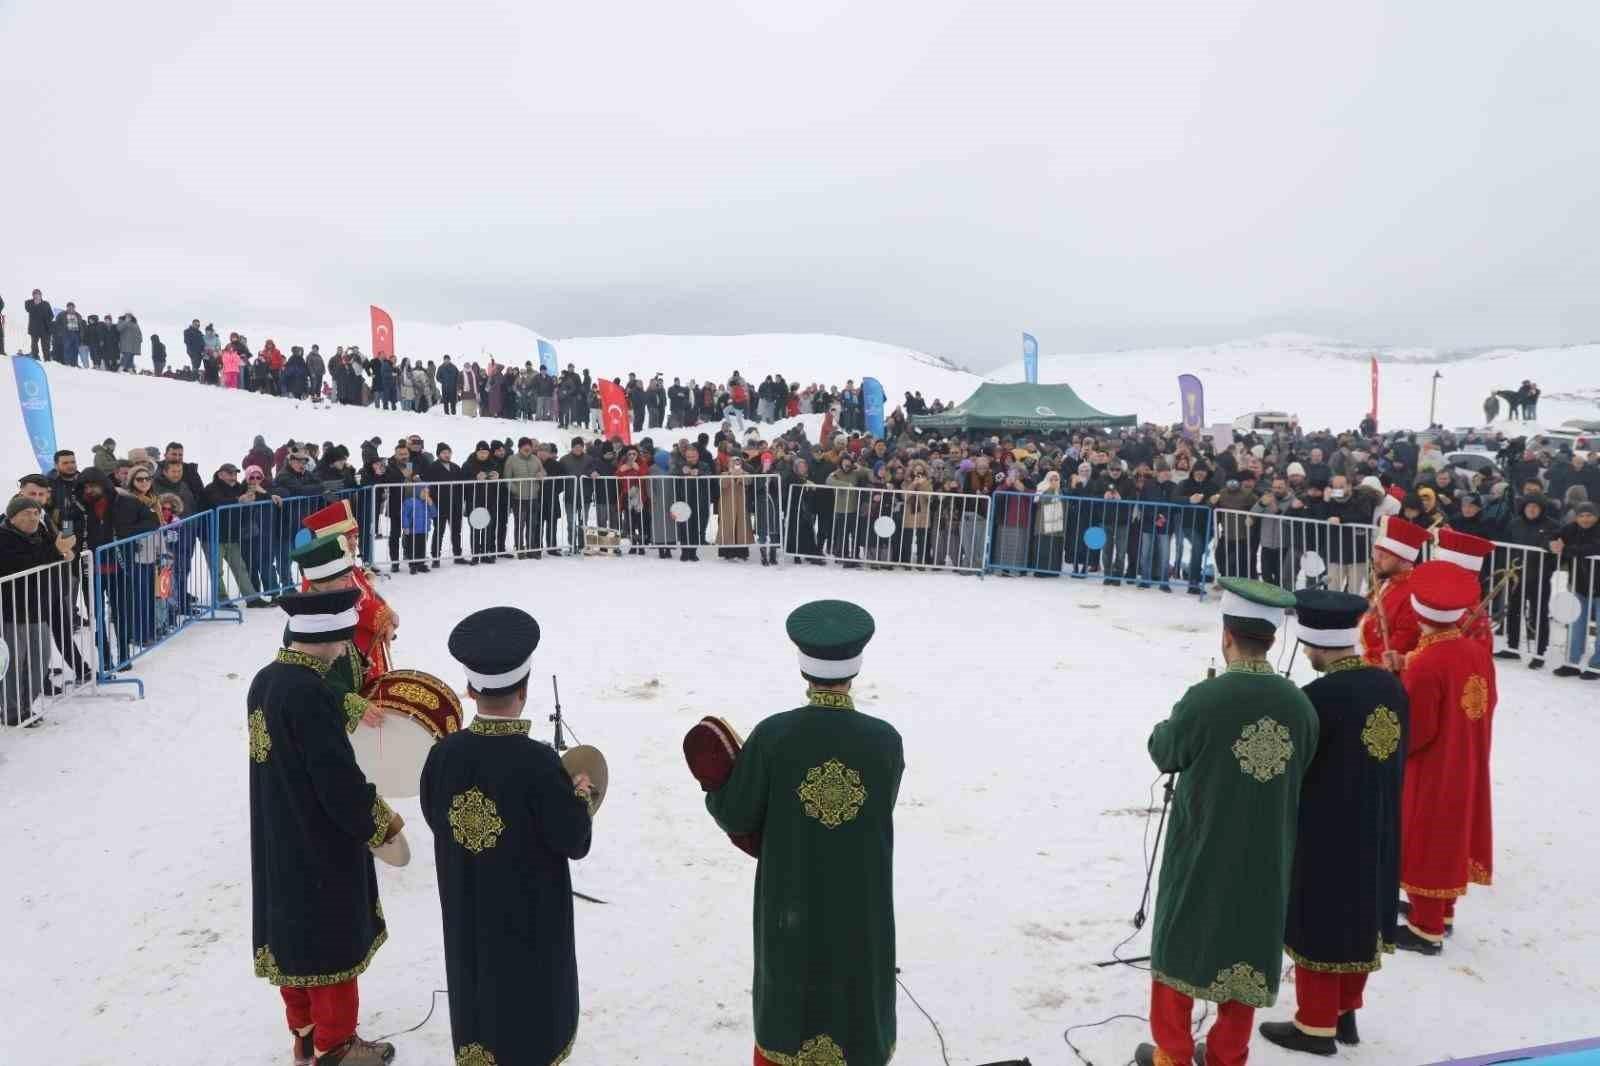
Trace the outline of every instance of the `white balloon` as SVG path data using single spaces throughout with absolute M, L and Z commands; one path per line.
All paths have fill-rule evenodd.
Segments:
M 1583 616 L 1583 604 L 1580 598 L 1567 589 L 1559 589 L 1550 596 L 1549 609 L 1552 620 L 1559 624 L 1571 625 Z
M 675 521 L 682 522 L 688 521 L 691 516 L 691 509 L 688 503 L 684 501 L 677 501 L 670 506 L 669 511 L 672 517 Z
M 1302 558 L 1301 567 L 1302 572 L 1311 577 L 1318 577 L 1325 573 L 1327 569 L 1326 561 L 1316 552 L 1308 550 Z
M 885 515 L 876 519 L 873 525 L 873 531 L 881 538 L 889 538 L 895 533 L 896 527 L 896 523 L 892 517 Z
M 472 510 L 468 516 L 469 525 L 475 530 L 482 530 L 488 527 L 491 521 L 491 515 L 487 508 L 480 506 Z

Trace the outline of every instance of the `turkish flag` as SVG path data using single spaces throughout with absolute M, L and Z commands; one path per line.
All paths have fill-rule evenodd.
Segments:
M 372 356 L 393 362 L 395 352 L 394 343 L 394 323 L 389 313 L 376 305 L 370 305 L 372 344 Z
M 598 392 L 602 409 L 602 426 L 606 440 L 619 439 L 626 444 L 631 444 L 631 423 L 628 400 L 624 389 L 619 385 L 611 381 L 602 379 L 598 384 Z

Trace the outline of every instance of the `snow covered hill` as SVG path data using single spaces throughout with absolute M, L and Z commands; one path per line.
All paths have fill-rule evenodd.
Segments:
M 1534 350 L 1497 349 L 1456 357 L 1429 349 L 1372 349 L 1298 335 L 1274 335 L 1255 340 L 1215 345 L 1040 356 L 1040 381 L 1070 383 L 1085 400 L 1109 413 L 1135 413 L 1143 420 L 1172 423 L 1180 419 L 1177 375 L 1195 373 L 1204 386 L 1208 422 L 1227 422 L 1255 410 L 1280 410 L 1298 414 L 1306 428 L 1346 429 L 1356 426 L 1370 406 L 1369 356 L 1378 355 L 1380 365 L 1379 423 L 1382 428 L 1421 428 L 1427 425 L 1431 376 L 1439 372 L 1437 420 L 1450 427 L 1483 425 L 1482 400 L 1494 389 L 1516 389 L 1523 379 L 1532 379 L 1543 388 L 1538 423 L 1552 427 L 1569 418 L 1600 419 L 1600 344 Z M 989 372 L 996 381 L 1022 380 L 1021 361 Z

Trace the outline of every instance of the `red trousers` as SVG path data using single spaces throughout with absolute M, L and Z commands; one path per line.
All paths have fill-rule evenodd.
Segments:
M 754 1066 L 777 1066 L 762 1055 L 761 1051 L 757 1048 L 754 1053 Z
M 289 1027 L 297 1034 L 302 1034 L 311 1027 L 315 1027 L 313 1042 L 318 1054 L 325 1053 L 345 1042 L 356 1032 L 359 1003 L 357 979 L 353 978 L 339 984 L 305 989 L 285 987 L 280 988 Z
M 1407 925 L 1421 937 L 1436 942 L 1442 941 L 1446 930 L 1453 922 L 1456 900 L 1408 895 L 1410 907 Z
M 1294 1021 L 1303 1032 L 1313 1036 L 1330 1037 L 1335 1036 L 1339 1016 L 1358 1010 L 1363 1006 L 1363 994 L 1369 975 L 1365 973 L 1338 974 L 1313 971 L 1297 966 L 1295 970 L 1297 1009 Z
M 1152 981 L 1151 1030 L 1157 1049 L 1156 1066 L 1191 1066 L 1195 1045 L 1192 1028 L 1193 998 L 1157 981 Z M 1254 1008 L 1235 1000 L 1217 1005 L 1217 1019 L 1206 1036 L 1208 1066 L 1243 1066 L 1247 1059 L 1249 1042 L 1253 1028 Z

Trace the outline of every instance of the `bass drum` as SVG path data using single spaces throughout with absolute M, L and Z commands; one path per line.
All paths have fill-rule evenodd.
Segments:
M 458 696 L 450 686 L 431 674 L 412 670 L 395 670 L 378 677 L 363 690 L 362 696 L 383 713 L 383 720 L 377 728 L 359 723 L 350 737 L 357 761 L 369 782 L 386 798 L 409 798 L 419 795 L 421 770 L 434 744 L 461 727 L 462 711 Z

